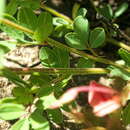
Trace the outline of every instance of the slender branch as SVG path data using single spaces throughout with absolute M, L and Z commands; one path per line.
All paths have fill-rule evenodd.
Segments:
M 130 41 L 130 37 L 126 34 L 119 28 L 116 26 L 115 26 L 113 22 L 109 21 L 104 17 L 103 17 L 102 21 L 109 27 L 113 29 L 115 31 L 120 35 L 126 39 L 128 41 Z
M 9 67 L 11 68 L 7 68 L 15 72 L 22 74 L 30 74 L 34 72 L 43 72 L 45 74 L 55 75 L 56 74 L 63 74 L 68 75 L 66 74 L 79 75 L 79 74 L 82 75 L 97 74 L 105 74 L 109 73 L 109 70 L 108 69 L 98 68 L 13 68 Z
M 127 45 L 122 42 L 119 42 L 114 39 L 110 38 L 107 38 L 106 41 L 110 43 L 125 49 L 129 51 L 130 51 L 130 46 Z
M 30 34 L 34 34 L 32 33 L 34 32 L 29 29 L 19 25 L 13 22 L 3 18 L 4 19 L 0 19 L 0 23 L 1 22 L 5 24 L 15 28 L 24 32 L 26 32 Z
M 42 8 L 47 11 L 56 16 L 64 19 L 70 23 L 72 24 L 73 22 L 70 18 L 60 13 L 49 7 L 43 4 L 42 6 L 41 4 L 41 8 Z
M 121 30 L 122 29 L 117 28 L 117 30 L 120 34 L 121 35 L 128 41 L 130 42 L 130 38 L 126 33 Z
M 76 17 L 79 7 L 80 9 L 80 4 L 76 2 L 73 6 L 72 11 L 72 18 L 74 19 Z

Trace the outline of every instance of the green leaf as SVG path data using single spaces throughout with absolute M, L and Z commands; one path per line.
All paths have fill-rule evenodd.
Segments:
M 56 64 L 56 56 L 53 50 L 49 48 L 45 47 L 44 47 L 40 49 L 39 55 L 42 65 L 48 67 L 54 67 Z
M 11 43 L 8 41 L 0 41 L 0 67 L 4 66 L 5 57 L 4 57 L 6 53 L 13 49 L 15 49 L 16 45 Z
M 80 16 L 85 17 L 87 13 L 87 9 L 85 8 L 80 8 L 77 13 L 77 16 Z
M 85 50 L 87 47 L 88 40 L 89 36 L 89 24 L 87 19 L 82 16 L 79 16 L 75 18 L 74 23 L 74 31 L 76 32 L 71 32 L 66 34 L 65 37 L 66 43 L 70 46 L 77 49 L 81 50 Z
M 12 15 L 12 16 L 16 13 L 18 5 L 18 0 L 10 0 L 10 1 L 7 6 L 5 11 L 7 12 L 5 13 Z
M 37 94 L 38 97 L 42 97 L 47 96 L 52 93 L 54 89 L 51 85 L 51 84 L 47 86 L 45 86 L 40 88 L 38 93 Z
M 13 120 L 18 118 L 24 114 L 25 114 L 25 109 L 23 105 L 16 104 L 10 103 L 4 103 L 6 104 L 1 104 L 0 107 L 0 119 L 7 120 Z
M 20 87 L 22 86 L 13 88 L 13 92 L 12 90 L 13 96 L 17 97 L 16 98 L 17 103 L 24 104 L 25 105 L 29 104 L 33 102 L 33 96 L 34 95 L 30 94 L 30 89 L 26 87 Z M 23 97 L 24 97 L 24 98 L 23 99 Z
M 57 95 L 61 89 L 62 92 L 63 90 L 63 89 L 68 83 L 70 79 L 71 81 L 72 76 L 70 75 L 60 75 L 59 79 L 60 78 L 63 79 L 57 82 L 56 83 L 54 86 L 56 93 Z
M 116 18 L 123 14 L 128 8 L 129 5 L 127 5 L 129 4 L 125 2 L 121 4 L 116 10 L 114 14 L 114 18 Z
M 43 47 L 43 49 L 42 47 L 39 53 L 39 55 L 42 65 L 46 67 L 68 67 L 69 65 L 69 55 L 67 51 L 62 49 L 55 48 L 51 49 L 47 47 Z
M 27 105 L 32 104 L 34 99 L 33 95 L 29 94 L 23 94 L 23 96 L 16 97 L 16 102 L 19 104 Z M 23 97 L 24 97 L 24 98 L 23 99 Z
M 62 18 L 56 17 L 54 17 L 53 20 L 53 25 L 57 26 L 61 25 L 65 25 L 69 24 L 67 21 Z
M 24 33 L 23 32 L 16 29 L 12 27 L 1 23 L 0 25 L 0 29 L 4 32 L 9 36 L 13 38 L 14 39 L 24 41 Z M 5 18 L 15 23 L 17 23 L 16 19 L 10 15 L 4 15 L 4 19 Z
M 35 14 L 32 9 L 28 8 L 20 8 L 20 10 L 19 10 L 17 18 L 19 23 L 23 26 L 24 26 L 32 30 L 33 31 L 35 31 L 37 24 L 37 18 Z
M 130 102 L 125 108 L 122 113 L 122 119 L 125 125 L 126 125 L 130 124 Z
M 124 71 L 120 69 L 113 66 L 111 66 L 107 69 L 110 69 L 110 76 L 115 77 L 115 76 L 120 77 L 125 80 L 130 80 L 130 73 Z
M 82 58 L 80 58 L 77 64 L 77 67 L 80 68 L 92 68 L 95 62 L 93 60 Z
M 53 48 L 54 54 L 55 52 L 56 60 L 57 65 L 54 67 L 56 67 L 59 68 L 57 67 L 65 68 L 69 67 L 70 63 L 69 59 L 69 55 L 68 51 L 64 50 L 66 49 Z
M 99 27 L 95 28 L 92 32 L 91 30 L 89 41 L 89 43 L 91 48 L 97 48 L 103 45 L 103 44 L 105 40 L 105 32 L 103 28 L 100 28 Z
M 78 34 L 73 32 L 69 32 L 71 33 L 67 33 L 65 36 L 65 40 L 67 44 L 71 47 L 81 50 L 85 50 L 87 47 L 87 45 L 83 42 Z
M 40 8 L 40 6 L 41 0 L 19 0 L 19 5 L 22 7 L 31 8 L 29 9 L 35 10 L 39 8 Z
M 30 130 L 30 127 L 29 120 L 26 118 L 18 120 L 14 125 L 10 126 L 12 127 L 8 130 Z
M 0 18 L 1 20 L 5 7 L 5 0 L 0 0 Z
M 102 15 L 109 20 L 111 20 L 113 17 L 113 11 L 110 5 L 111 4 L 106 4 L 108 5 L 104 5 L 102 8 L 98 8 L 98 12 Z
M 48 86 L 46 87 L 50 86 L 51 77 L 50 79 L 49 75 L 45 75 L 42 73 L 38 73 L 37 75 L 33 74 L 31 75 L 30 79 L 29 79 L 32 85 L 34 86 L 41 87 L 41 88 L 45 86 Z
M 60 38 L 65 36 L 68 32 L 72 31 L 72 29 L 68 26 L 64 25 L 60 25 L 55 27 L 53 32 L 52 35 L 54 37 Z
M 127 50 L 123 49 L 119 49 L 119 51 L 118 52 L 121 57 L 126 63 L 129 67 L 130 65 L 130 54 Z
M 44 110 L 49 108 L 52 103 L 56 101 L 56 99 L 54 95 L 53 94 L 52 92 L 51 94 L 41 97 L 40 98 L 36 105 L 39 109 L 44 109 Z
M 32 128 L 36 130 L 41 130 L 39 129 L 44 130 L 50 130 L 49 122 L 48 122 L 46 118 L 44 118 L 41 110 L 35 110 L 37 111 L 33 112 L 29 118 L 30 123 Z
M 22 96 L 25 92 L 26 94 L 26 89 L 27 88 L 23 87 L 19 86 L 21 87 L 14 87 L 12 91 L 13 95 L 17 97 L 18 96 Z
M 89 23 L 87 19 L 82 16 L 79 16 L 75 18 L 74 23 L 74 28 L 75 32 L 79 35 L 80 39 L 84 45 L 85 46 L 88 41 L 89 35 Z
M 58 124 L 58 123 L 62 123 L 63 121 L 63 116 L 60 110 L 61 109 L 56 109 L 52 110 L 48 109 L 47 112 L 49 119 L 54 122 Z
M 19 86 L 25 87 L 23 86 L 28 86 L 28 84 L 23 80 L 14 72 L 13 72 L 8 69 L 4 69 L 0 71 L 0 75 L 3 76 L 7 78 L 14 83 Z
M 38 22 L 37 27 L 34 33 L 34 39 L 36 39 L 38 41 L 42 42 L 51 34 L 53 30 L 52 17 L 48 12 L 42 12 L 38 18 Z
M 6 98 L 2 98 L 0 101 L 0 104 L 11 103 L 16 103 L 16 98 L 14 97 L 4 97 Z
M 0 45 L 2 46 L 6 46 L 5 47 L 9 49 L 7 50 L 14 50 L 16 48 L 16 44 L 14 42 L 10 41 L 0 41 Z

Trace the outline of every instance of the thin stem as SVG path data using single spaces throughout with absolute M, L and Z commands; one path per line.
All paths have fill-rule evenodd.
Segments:
M 13 22 L 6 19 L 0 19 L 0 23 L 1 22 L 5 24 L 15 28 L 24 32 L 26 32 L 30 34 L 34 34 L 32 33 L 34 32 L 29 29 L 19 25 Z
M 56 16 L 64 19 L 70 23 L 72 24 L 73 22 L 70 18 L 60 13 L 49 7 L 45 5 L 41 5 L 41 9 L 42 8 L 47 11 Z
M 93 0 L 89 0 L 92 6 L 96 13 L 97 12 L 99 11 L 97 9 L 93 2 Z
M 79 7 L 80 9 L 80 4 L 76 2 L 73 7 L 72 10 L 72 18 L 74 19 L 76 17 Z
M 107 38 L 107 40 L 106 41 L 110 43 L 125 49 L 129 51 L 130 51 L 130 46 L 127 45 L 122 42 L 119 42 L 111 38 Z
M 128 41 L 130 42 L 130 37 L 124 32 L 118 28 L 117 29 L 117 30 L 120 34 L 121 35 Z
M 30 74 L 34 72 L 43 72 L 41 73 L 52 75 L 61 74 L 70 75 L 68 74 L 76 75 L 80 75 L 78 74 L 82 75 L 97 74 L 105 74 L 109 73 L 109 70 L 101 68 L 13 68 L 9 67 L 11 68 L 7 68 L 15 72 L 22 74 Z

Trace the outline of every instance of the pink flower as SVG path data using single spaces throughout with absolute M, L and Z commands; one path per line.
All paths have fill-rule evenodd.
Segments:
M 121 105 L 120 100 L 121 102 L 120 94 L 118 92 L 111 88 L 100 84 L 95 82 L 96 81 L 91 81 L 89 85 L 87 86 L 83 86 L 75 87 L 70 89 L 61 96 L 60 99 L 53 103 L 50 107 L 52 109 L 54 109 L 59 107 L 63 105 L 64 104 L 68 103 L 72 101 L 77 97 L 80 92 L 88 92 L 88 102 L 93 109 L 93 111 L 97 117 L 98 116 L 101 117 L 106 115 L 112 112 L 121 107 Z
M 89 86 L 89 88 L 92 88 L 96 87 L 102 89 L 100 90 L 102 91 L 96 91 L 92 89 L 88 92 L 88 102 L 93 108 L 93 112 L 94 112 L 96 116 L 100 116 L 101 117 L 106 115 L 110 113 L 119 108 L 120 108 L 121 105 L 120 100 L 121 100 L 120 98 L 120 94 L 118 92 L 111 88 L 109 88 L 106 86 L 99 84 L 94 81 L 92 81 Z M 102 90 L 104 89 L 106 89 L 106 88 L 110 90 L 108 90 L 107 89 L 105 94 Z

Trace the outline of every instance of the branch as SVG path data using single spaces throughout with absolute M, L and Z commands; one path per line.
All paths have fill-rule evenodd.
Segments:
M 42 6 L 41 4 L 41 8 L 42 8 L 47 11 L 56 16 L 62 18 L 67 21 L 71 24 L 74 22 L 68 17 L 60 13 L 49 7 L 43 4 Z
M 41 72 L 45 74 L 54 75 L 59 74 L 63 74 L 68 75 L 66 74 L 75 75 L 82 75 L 97 74 L 105 74 L 109 73 L 109 70 L 108 69 L 98 68 L 14 68 L 10 67 L 6 69 L 10 69 L 12 71 L 16 72 L 20 74 L 30 74 L 34 72 Z

